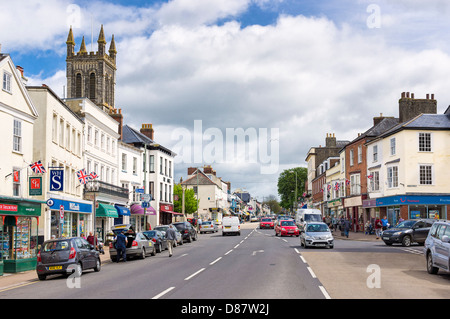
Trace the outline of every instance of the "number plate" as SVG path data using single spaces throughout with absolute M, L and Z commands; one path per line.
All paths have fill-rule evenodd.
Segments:
M 389 238 L 387 237 L 383 237 L 383 240 L 389 240 Z
M 323 244 L 318 244 L 315 246 L 320 247 L 324 247 L 327 245 Z
M 55 270 L 61 270 L 62 268 L 62 266 L 53 266 L 48 268 L 50 271 Z

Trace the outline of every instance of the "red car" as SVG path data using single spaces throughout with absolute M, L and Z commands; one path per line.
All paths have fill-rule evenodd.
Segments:
M 273 229 L 274 229 L 274 222 L 271 218 L 263 217 L 260 221 L 260 229 L 266 228 Z
M 298 228 L 293 220 L 279 220 L 276 225 L 275 228 L 275 235 L 278 236 L 278 235 L 283 236 L 291 236 L 295 235 L 295 236 L 299 237 L 300 233 L 299 229 Z

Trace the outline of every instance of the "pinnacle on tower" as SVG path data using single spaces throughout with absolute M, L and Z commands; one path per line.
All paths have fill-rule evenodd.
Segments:
M 117 53 L 114 37 L 114 35 L 112 35 L 112 38 L 109 50 L 110 57 L 113 59 L 115 59 Z
M 104 34 L 103 25 L 101 25 L 101 29 L 99 34 L 98 41 L 97 41 L 100 45 L 100 43 L 102 44 L 106 44 L 106 42 Z
M 79 54 L 80 53 L 85 54 L 87 53 L 85 41 L 84 37 L 83 35 L 82 42 L 80 48 Z
M 66 43 L 68 45 L 75 45 L 74 37 L 73 34 L 72 27 L 71 25 L 70 29 Z

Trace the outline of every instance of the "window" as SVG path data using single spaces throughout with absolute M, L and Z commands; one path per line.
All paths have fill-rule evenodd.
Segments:
M 22 123 L 20 120 L 14 119 L 13 136 L 13 150 L 17 152 L 21 152 L 22 150 Z
M 98 130 L 95 130 L 94 137 L 94 145 L 97 146 L 98 146 L 99 140 L 98 138 L 99 134 Z
M 2 86 L 3 90 L 7 91 L 7 92 L 11 93 L 11 74 L 4 71 L 3 76 L 3 84 Z
M 371 190 L 374 191 L 378 191 L 379 189 L 379 171 L 374 171 L 376 172 L 371 172 L 372 178 L 370 180 Z
M 163 183 L 160 183 L 160 201 L 164 200 L 163 199 Z
M 378 160 L 378 146 L 376 145 L 374 145 L 372 149 L 373 151 L 373 162 L 377 162 Z
M 101 150 L 103 150 L 104 152 L 105 148 L 105 136 L 102 132 L 101 137 Z
M 172 178 L 172 163 L 173 162 L 169 161 L 169 177 Z
M 167 177 L 167 159 L 164 159 L 165 164 L 164 165 L 164 173 Z
M 76 76 L 75 85 L 75 90 L 76 98 L 82 97 L 82 77 L 80 73 L 79 72 Z
M 87 136 L 88 142 L 92 143 L 92 127 L 90 126 L 88 126 L 87 132 Z
M 398 187 L 398 167 L 396 166 L 391 166 L 393 167 L 388 167 L 387 172 L 388 186 L 389 188 L 393 188 Z
M 419 168 L 419 184 L 422 185 L 431 185 L 433 184 L 432 171 L 433 168 L 432 165 L 420 165 Z
M 396 140 L 395 138 L 391 138 L 390 141 L 390 155 L 395 155 L 396 153 Z
M 13 168 L 13 196 L 20 196 L 21 184 L 21 178 L 20 169 L 17 169 Z
M 122 153 L 122 164 L 121 168 L 123 172 L 126 172 L 127 170 L 127 155 L 124 153 Z
M 71 131 L 70 126 L 68 123 L 66 126 L 66 141 L 65 146 L 67 150 L 70 150 L 70 137 L 71 139 L 70 135 Z
M 358 163 L 362 163 L 362 146 L 358 146 Z
M 431 152 L 431 133 L 419 133 L 419 152 Z
M 360 178 L 360 174 L 354 174 L 350 176 L 350 194 L 353 195 L 359 195 L 361 191 Z
M 53 142 L 57 142 L 57 130 L 58 118 L 57 114 L 53 113 L 52 124 L 52 140 Z
M 171 197 L 172 193 L 172 187 L 173 186 L 169 185 L 169 202 L 172 203 L 172 195 Z
M 351 165 L 349 166 L 353 166 L 354 162 L 354 154 L 353 150 L 354 149 L 350 150 L 350 155 L 349 153 L 350 160 L 349 164 Z
M 133 174 L 136 175 L 137 173 L 137 158 L 135 157 L 133 157 Z
M 150 182 L 149 183 L 149 188 L 148 192 L 151 196 L 152 200 L 154 199 L 154 182 L 152 181 Z
M 93 100 L 95 99 L 95 95 L 96 79 L 95 73 L 91 73 L 90 75 L 89 84 L 89 97 L 92 101 Z
M 164 158 L 160 157 L 160 174 L 163 174 L 163 159 Z
M 61 117 L 60 121 L 59 136 L 59 143 L 62 148 L 64 145 L 64 135 L 65 129 L 64 125 L 64 121 Z

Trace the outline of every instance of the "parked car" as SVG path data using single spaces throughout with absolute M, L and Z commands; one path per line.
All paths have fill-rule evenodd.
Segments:
M 131 257 L 139 257 L 143 259 L 149 254 L 155 257 L 156 253 L 156 248 L 152 240 L 150 240 L 141 232 L 136 233 L 133 228 L 131 224 L 117 224 L 112 227 L 112 232 L 117 236 L 120 232 L 124 231 L 127 238 L 128 243 L 126 249 L 126 253 L 127 259 Z M 116 240 L 114 239 L 110 244 L 109 249 L 111 261 L 116 261 L 117 255 L 117 251 L 115 245 Z
M 39 280 L 45 280 L 48 275 L 59 274 L 69 275 L 75 273 L 77 277 L 81 276 L 83 271 L 89 269 L 94 269 L 97 273 L 101 268 L 101 262 L 99 253 L 94 246 L 89 244 L 86 240 L 80 237 L 74 237 L 72 238 L 62 238 L 45 241 L 42 245 L 38 253 L 36 270 Z
M 423 244 L 427 237 L 430 229 L 432 225 L 436 220 L 432 219 L 409 219 L 401 222 L 394 227 L 386 230 L 382 232 L 381 237 L 386 245 L 391 245 L 395 243 L 399 243 L 408 248 L 412 243 L 416 243 Z
M 309 222 L 304 224 L 304 229 L 301 233 L 300 238 L 300 245 L 306 248 L 309 247 L 323 247 L 334 248 L 334 238 L 329 228 L 326 223 L 320 222 Z
M 197 236 L 197 232 L 195 228 L 188 222 L 175 222 L 177 223 L 173 223 L 173 224 L 178 230 L 181 234 L 183 239 L 184 240 L 188 242 L 195 241 L 198 239 Z
M 439 270 L 450 271 L 450 221 L 446 220 L 439 220 L 433 224 L 425 242 L 424 247 L 424 253 L 427 263 L 427 269 L 428 273 L 433 274 L 437 274 Z
M 165 236 L 161 231 L 157 230 L 151 230 L 147 231 L 142 232 L 149 240 L 153 241 L 154 244 L 156 248 L 156 253 L 160 253 L 164 250 L 168 250 L 168 245 L 167 240 Z
M 252 222 L 258 222 L 259 219 L 258 218 L 256 215 L 251 215 L 250 220 Z
M 260 229 L 266 228 L 273 229 L 274 229 L 275 225 L 274 221 L 271 218 L 265 217 L 261 219 L 260 224 Z
M 183 245 L 183 239 L 181 234 L 175 226 L 174 228 L 176 235 L 176 240 L 174 244 L 174 248 L 175 247 L 178 245 Z M 154 227 L 154 230 L 158 230 L 162 232 L 164 236 L 166 236 L 166 232 L 169 227 L 169 225 L 161 225 Z
M 275 236 L 291 236 L 295 235 L 295 236 L 299 237 L 300 233 L 300 232 L 294 221 L 291 219 L 287 220 L 280 220 L 276 223 L 275 230 Z
M 234 216 L 227 216 L 222 218 L 222 235 L 224 236 L 227 234 L 232 234 L 239 235 L 241 234 L 240 229 L 240 221 L 238 217 Z
M 200 224 L 200 228 L 199 230 L 201 234 L 203 233 L 210 232 L 215 233 L 213 232 L 218 232 L 218 227 L 215 221 L 204 221 Z

